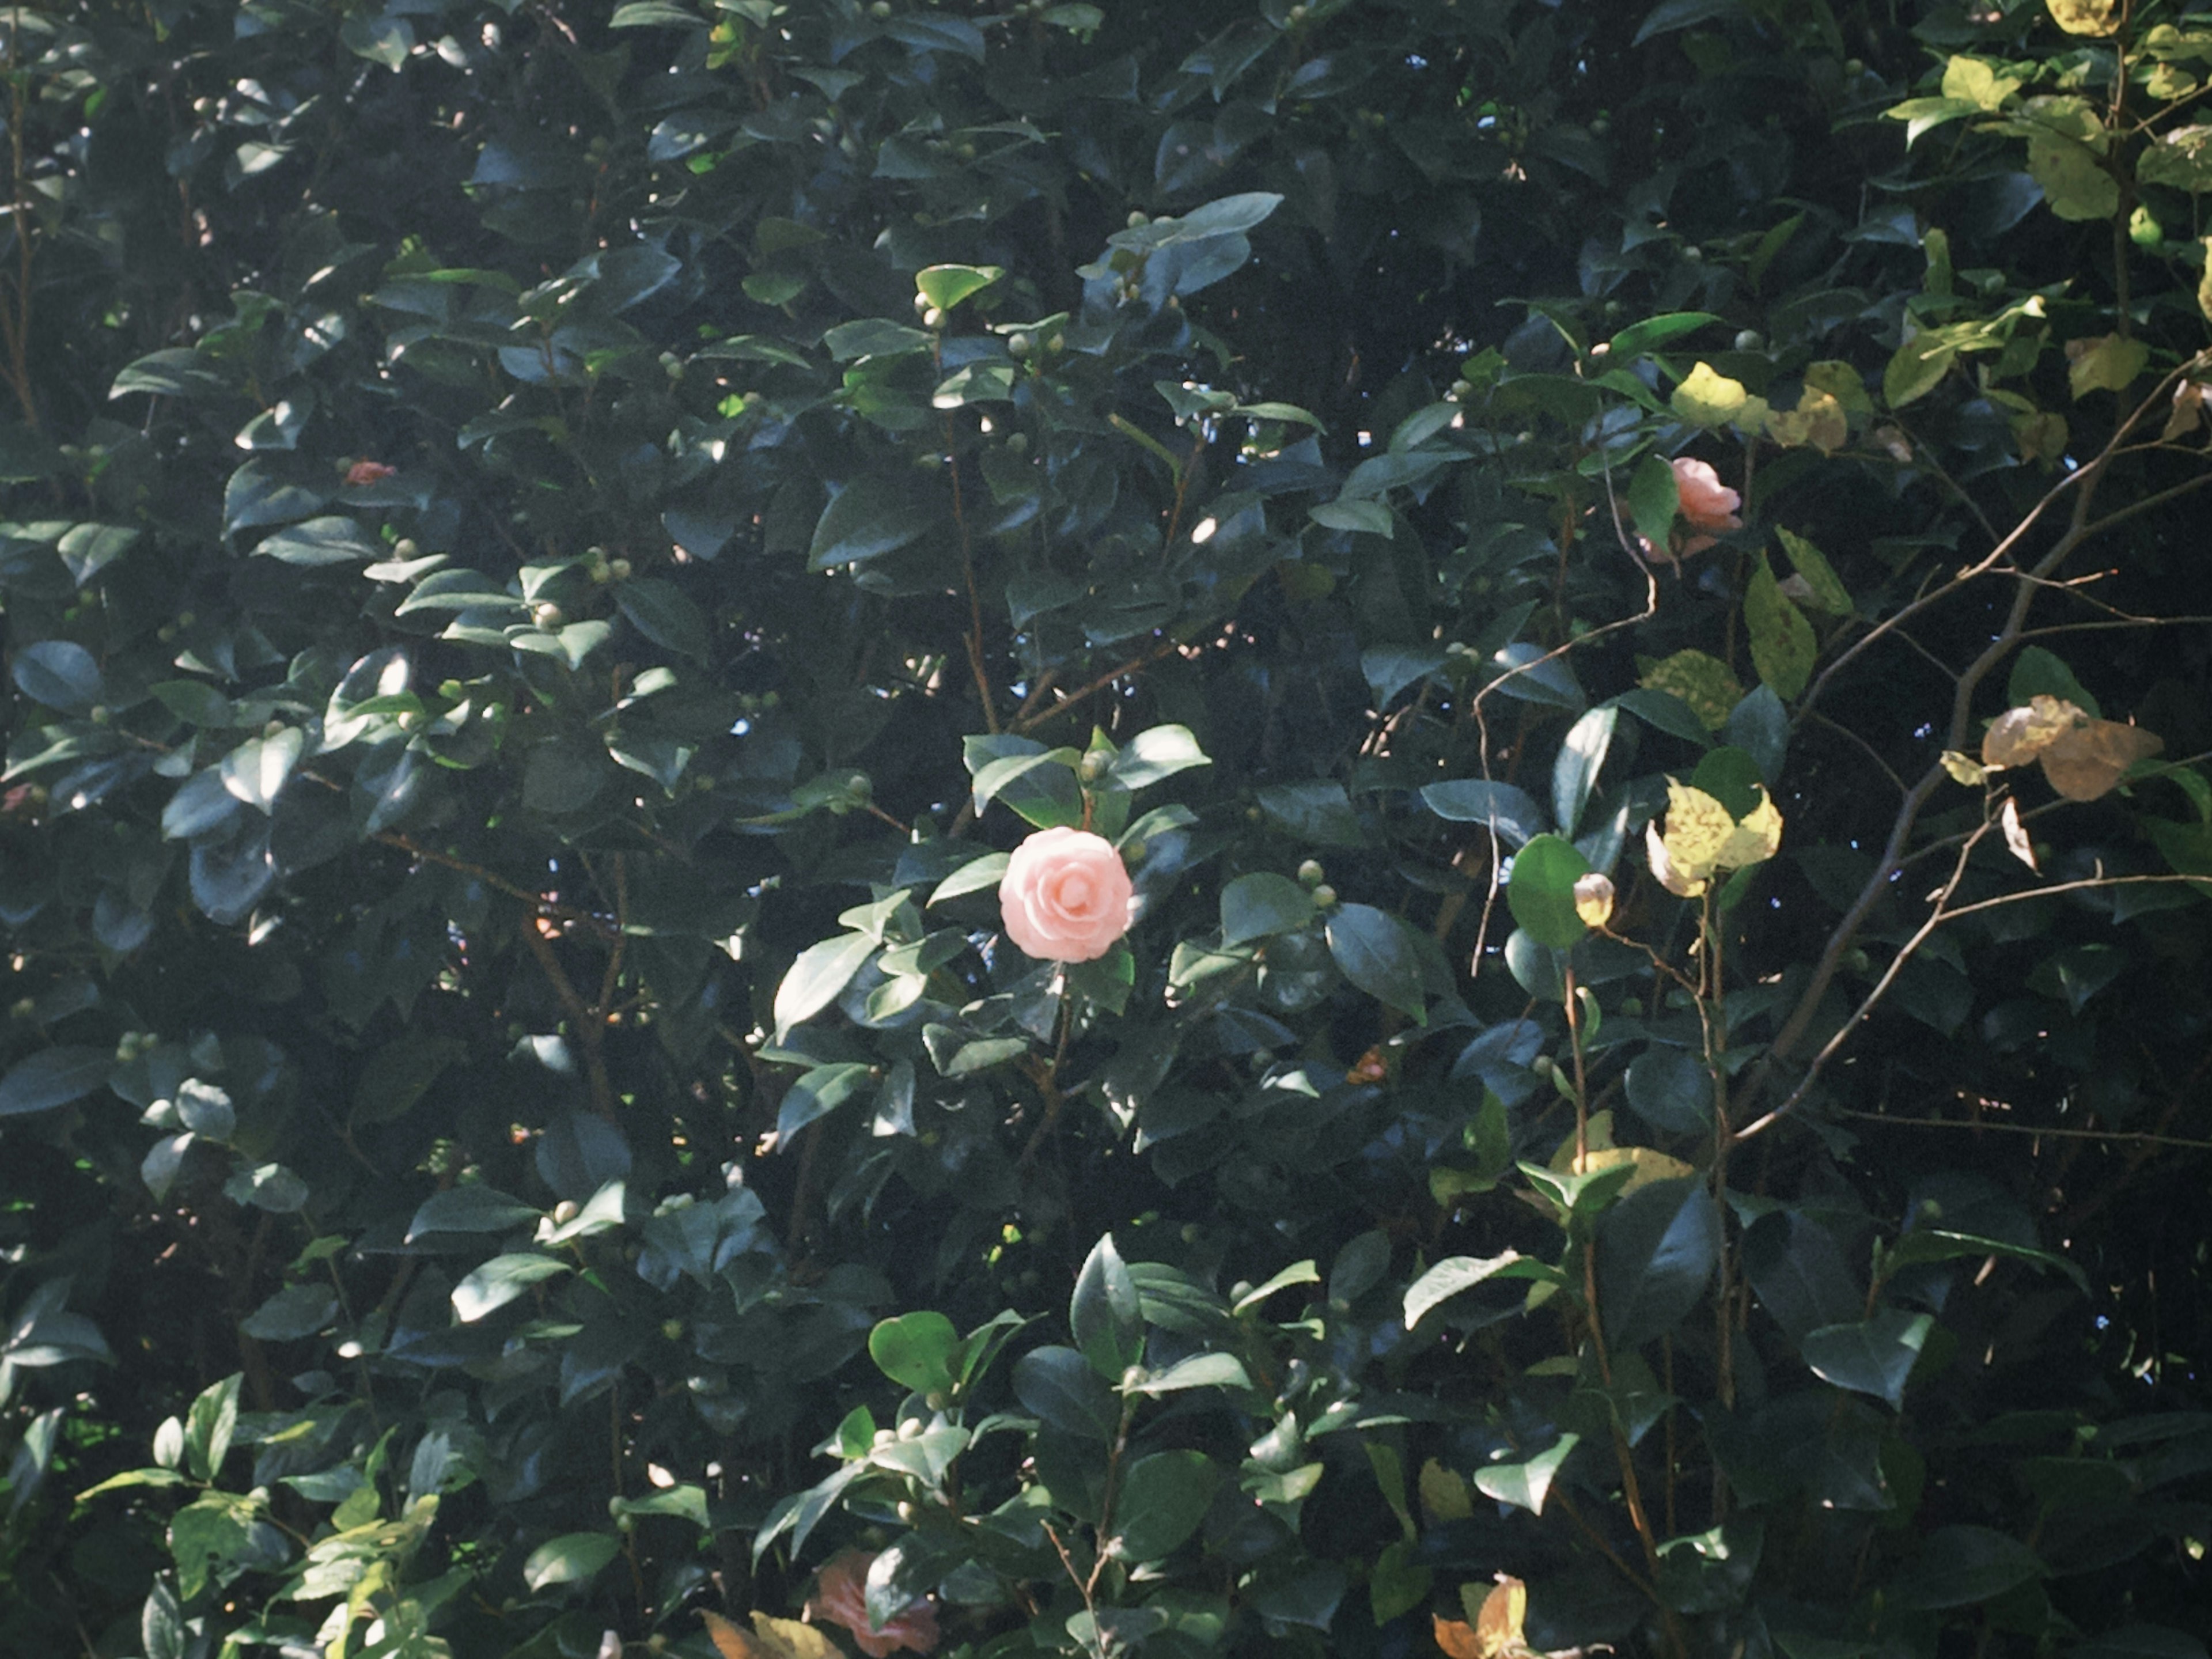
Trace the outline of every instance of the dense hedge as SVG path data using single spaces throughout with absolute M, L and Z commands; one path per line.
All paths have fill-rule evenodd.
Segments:
M 2197 0 L 1319 0 L 1319 3 L 59 0 L 3 10 L 10 210 L 0 246 L 0 560 L 9 725 L 0 878 L 12 978 L 1 1069 L 1 1651 L 108 1656 L 993 1655 L 1519 1654 L 1575 1647 L 1725 1659 L 2202 1658 L 2212 1626 L 2204 1202 L 2212 583 L 2204 572 L 2212 9 Z

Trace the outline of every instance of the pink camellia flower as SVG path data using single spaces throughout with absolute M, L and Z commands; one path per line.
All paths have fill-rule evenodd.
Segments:
M 1113 846 L 1098 835 L 1060 826 L 1033 833 L 1013 852 L 1000 890 L 1003 924 L 1012 942 L 1029 956 L 1044 961 L 1078 963 L 1105 956 L 1130 925 L 1133 889 L 1129 875 Z
M 1676 458 L 1670 462 L 1677 483 L 1680 513 L 1693 534 L 1675 537 L 1676 544 L 1667 556 L 1672 560 L 1698 553 L 1713 545 L 1717 533 L 1742 527 L 1737 513 L 1741 499 L 1739 493 L 1723 485 L 1713 468 L 1705 462 L 1688 458 Z
M 1741 503 L 1739 493 L 1723 485 L 1712 466 L 1703 461 L 1688 458 L 1676 458 L 1671 463 L 1677 483 L 1680 513 L 1688 525 L 1701 532 L 1719 532 L 1741 528 L 1741 521 L 1736 513 Z
M 355 461 L 345 474 L 345 483 L 350 487 L 361 487 L 376 483 L 396 475 L 397 468 L 369 459 Z
M 849 1552 L 833 1559 L 820 1571 L 816 1595 L 805 1604 L 806 1617 L 837 1624 L 851 1632 L 860 1649 L 872 1659 L 884 1659 L 904 1649 L 926 1656 L 934 1650 L 940 1638 L 933 1607 L 925 1597 L 909 1603 L 878 1629 L 869 1621 L 866 1601 L 866 1583 L 874 1556 Z

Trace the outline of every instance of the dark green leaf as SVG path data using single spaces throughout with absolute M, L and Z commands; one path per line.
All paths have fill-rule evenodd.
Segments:
M 1718 1263 L 1722 1237 L 1719 1212 L 1704 1182 L 1694 1178 L 1657 1181 L 1625 1197 L 1605 1212 L 1597 1237 L 1597 1273 L 1601 1310 L 1615 1352 L 1638 1346 L 1672 1329 L 1692 1310 L 1703 1297 Z
M 1225 949 L 1260 939 L 1297 931 L 1310 924 L 1316 911 L 1310 891 L 1299 884 L 1273 872 L 1260 872 L 1237 877 L 1223 890 L 1220 902 L 1222 943 Z
M 1115 1504 L 1119 1533 L 1109 1547 L 1122 1559 L 1133 1563 L 1157 1560 L 1168 1555 L 1195 1533 L 1214 1497 L 1220 1474 L 1206 1454 L 1194 1450 L 1169 1450 L 1140 1458 L 1129 1466 Z
M 1535 836 L 1514 856 L 1507 889 L 1510 908 L 1520 927 L 1537 943 L 1554 950 L 1567 950 L 1581 940 L 1589 931 L 1576 911 L 1575 884 L 1591 871 L 1589 861 L 1573 844 L 1555 835 Z
M 1807 1364 L 1822 1379 L 1836 1386 L 1880 1397 L 1893 1408 L 1901 1408 L 1905 1382 L 1934 1323 L 1931 1316 L 1886 1307 L 1864 1322 L 1823 1327 L 1807 1333 L 1800 1346 Z
M 105 1086 L 116 1064 L 112 1052 L 80 1046 L 64 1045 L 41 1050 L 16 1063 L 0 1080 L 0 1117 L 46 1111 L 85 1097 Z
M 1417 1024 L 1426 1024 L 1425 982 L 1419 953 L 1401 922 L 1386 913 L 1363 904 L 1342 904 L 1329 913 L 1326 930 L 1327 943 L 1338 968 L 1354 986 L 1413 1018 Z

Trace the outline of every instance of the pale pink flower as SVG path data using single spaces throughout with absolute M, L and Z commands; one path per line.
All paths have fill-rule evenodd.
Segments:
M 1680 514 L 1687 524 L 1696 531 L 1717 533 L 1741 528 L 1741 520 L 1736 514 L 1742 500 L 1738 493 L 1723 486 L 1713 468 L 1703 460 L 1679 457 L 1671 462 L 1677 484 Z
M 1097 834 L 1060 826 L 1031 834 L 1012 854 L 1000 890 L 1003 924 L 1009 939 L 1027 955 L 1042 961 L 1079 963 L 1103 957 L 1128 928 L 1134 888 L 1115 847 Z
M 848 1552 L 833 1559 L 821 1571 L 815 1595 L 805 1605 L 807 1619 L 838 1624 L 851 1632 L 862 1651 L 874 1659 L 884 1659 L 904 1649 L 926 1656 L 934 1650 L 940 1638 L 933 1608 L 927 1598 L 914 1600 L 878 1629 L 869 1621 L 866 1602 L 866 1583 L 874 1555 Z

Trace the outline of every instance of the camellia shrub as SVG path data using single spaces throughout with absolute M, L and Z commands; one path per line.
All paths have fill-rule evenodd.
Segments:
M 1237 4 L 981 0 L 61 0 L 3 9 L 9 218 L 0 245 L 0 551 L 8 742 L 0 846 L 10 1005 L 0 1061 L 0 1651 L 106 1659 L 567 1659 L 1632 1654 L 1679 1659 L 2202 1659 L 2212 1629 L 2205 1178 L 2212 884 L 2209 7 L 2200 0 L 1240 0 Z

